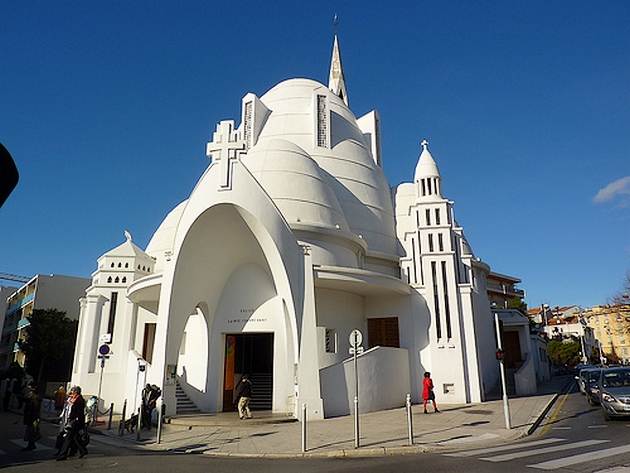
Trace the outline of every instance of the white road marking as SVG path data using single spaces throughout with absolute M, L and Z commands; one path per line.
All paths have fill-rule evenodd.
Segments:
M 511 450 L 519 448 L 527 448 L 532 446 L 547 445 L 553 443 L 565 441 L 565 439 L 559 438 L 549 438 L 551 439 L 540 440 L 519 444 L 513 444 L 474 450 L 465 451 L 445 454 L 445 456 L 456 457 L 467 457 Z
M 545 448 L 518 452 L 491 457 L 481 458 L 483 460 L 493 462 L 498 462 L 507 461 L 519 458 L 557 452 L 572 449 L 595 445 L 608 442 L 608 440 L 587 440 L 578 442 L 553 446 Z
M 622 445 L 624 446 L 615 447 L 603 450 L 600 450 L 553 460 L 548 461 L 536 464 L 528 465 L 528 467 L 546 470 L 551 470 L 561 468 L 586 462 L 622 454 L 630 452 L 630 445 Z

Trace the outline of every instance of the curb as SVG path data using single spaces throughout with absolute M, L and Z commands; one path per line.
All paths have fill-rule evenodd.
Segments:
M 565 392 L 574 381 L 573 379 L 570 379 L 552 398 L 543 408 L 532 425 L 528 429 L 523 436 L 527 436 L 532 435 L 539 426 L 553 405 L 560 396 L 561 394 Z

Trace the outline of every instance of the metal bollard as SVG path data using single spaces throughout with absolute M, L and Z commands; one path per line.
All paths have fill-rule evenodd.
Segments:
M 157 443 L 160 444 L 161 442 L 161 436 L 163 417 L 163 413 L 165 405 L 163 401 L 163 397 L 159 396 L 161 397 L 158 400 L 158 415 L 157 436 Z
M 302 404 L 302 452 L 305 453 L 307 449 L 307 431 L 306 427 L 307 417 L 307 408 L 306 403 Z
M 119 427 L 119 435 L 123 435 L 124 431 L 124 426 L 126 413 L 127 403 L 127 399 L 125 399 L 124 402 L 122 412 L 122 416 Z
M 111 427 L 113 415 L 114 403 L 111 403 L 110 406 L 109 414 L 108 425 L 107 430 L 111 430 Z
M 409 445 L 413 445 L 414 444 L 413 433 L 412 412 L 411 405 L 411 395 L 408 393 L 406 396 L 407 421 L 408 427 L 408 433 Z
M 136 430 L 136 439 L 139 440 L 140 440 L 140 423 L 141 407 L 139 407 L 138 410 L 138 426 Z

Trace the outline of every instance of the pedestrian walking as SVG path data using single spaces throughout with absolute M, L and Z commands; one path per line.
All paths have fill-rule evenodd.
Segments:
M 423 401 L 424 413 L 427 414 L 427 401 L 431 401 L 435 412 L 439 413 L 436 403 L 435 398 L 434 387 L 433 382 L 430 376 L 430 372 L 425 372 L 423 382 L 423 391 L 422 395 Z
M 249 406 L 251 400 L 252 394 L 252 384 L 247 374 L 244 374 L 241 379 L 237 385 L 236 390 L 236 399 L 238 412 L 240 420 L 247 419 L 251 419 L 252 415 Z
M 62 447 L 57 457 L 57 461 L 61 461 L 66 460 L 69 455 L 70 450 L 75 447 L 80 453 L 80 459 L 88 453 L 86 448 L 81 440 L 80 433 L 85 427 L 85 401 L 81 394 L 81 387 L 75 386 L 70 389 L 68 400 L 67 425 L 66 423 L 65 435 Z
M 41 399 L 36 386 L 31 386 L 29 389 L 29 394 L 24 411 L 23 422 L 26 428 L 24 439 L 29 444 L 21 451 L 28 451 L 36 449 L 36 442 L 42 437 L 39 426 L 40 420 Z

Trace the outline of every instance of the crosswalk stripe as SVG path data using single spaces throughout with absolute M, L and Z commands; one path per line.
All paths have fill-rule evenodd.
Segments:
M 546 470 L 551 470 L 565 467 L 612 456 L 630 452 L 630 445 L 623 445 L 625 446 L 613 447 L 608 449 L 595 451 L 544 462 L 536 464 L 528 465 L 528 467 Z
M 560 451 L 578 448 L 595 445 L 608 442 L 608 440 L 587 440 L 578 442 L 548 447 L 539 449 L 517 452 L 492 457 L 480 458 L 483 460 L 493 462 L 498 462 L 507 461 L 520 458 L 548 453 L 558 452 Z
M 521 444 L 513 444 L 487 448 L 450 453 L 445 454 L 445 456 L 454 457 L 467 457 L 512 450 L 521 447 L 526 448 L 541 445 L 546 445 L 558 442 L 565 441 L 565 439 L 559 438 L 550 438 L 543 440 L 539 440 Z

